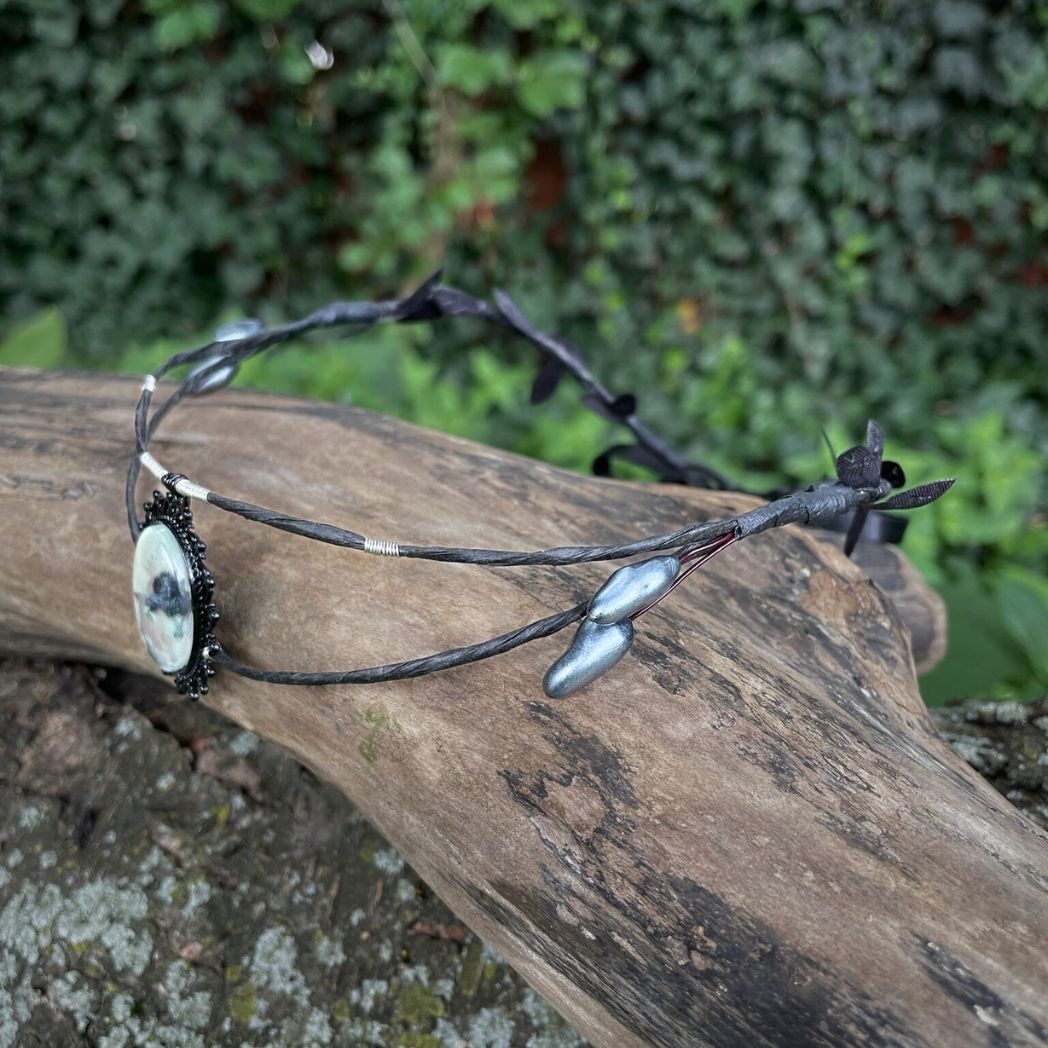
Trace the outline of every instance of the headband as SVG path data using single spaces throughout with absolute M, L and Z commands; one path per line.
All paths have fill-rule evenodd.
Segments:
M 159 463 L 148 447 L 162 419 L 186 397 L 206 394 L 229 385 L 243 360 L 318 329 L 345 327 L 354 335 L 382 322 L 405 323 L 460 316 L 478 317 L 527 340 L 547 358 L 531 394 L 534 402 L 545 398 L 561 375 L 569 372 L 583 389 L 586 404 L 629 429 L 636 443 L 614 448 L 599 460 L 605 466 L 616 453 L 654 469 L 662 479 L 709 487 L 728 488 L 728 481 L 714 470 L 685 460 L 635 415 L 635 397 L 610 393 L 591 372 L 574 346 L 533 327 L 510 297 L 496 290 L 493 304 L 439 282 L 439 272 L 404 299 L 334 303 L 300 320 L 268 329 L 256 321 L 241 321 L 219 330 L 211 344 L 173 356 L 145 377 L 135 413 L 135 453 L 129 464 L 125 493 L 129 529 L 134 542 L 133 593 L 136 618 L 147 652 L 181 692 L 198 700 L 219 667 L 252 680 L 291 685 L 371 684 L 412 678 L 489 658 L 578 624 L 570 645 L 544 676 L 544 690 L 550 698 L 564 698 L 608 671 L 627 653 L 635 637 L 634 623 L 713 556 L 746 538 L 785 524 L 838 527 L 842 517 L 851 518 L 843 548 L 850 554 L 871 510 L 910 510 L 934 501 L 952 486 L 953 480 L 934 481 L 891 495 L 906 479 L 899 464 L 883 460 L 883 437 L 875 421 L 868 422 L 865 444 L 850 448 L 836 458 L 836 476 L 725 520 L 686 524 L 673 532 L 639 537 L 619 544 L 559 546 L 529 551 L 413 544 L 313 521 L 220 494 Z M 206 546 L 194 529 L 190 503 L 195 500 L 273 528 L 368 555 L 493 567 L 516 566 L 561 566 L 645 556 L 613 572 L 590 600 L 479 643 L 387 665 L 330 672 L 261 669 L 243 664 L 226 652 L 216 638 L 215 579 L 205 565 Z M 138 520 L 135 485 L 143 467 L 161 482 Z M 183 366 L 191 369 L 182 382 L 153 410 L 159 380 Z

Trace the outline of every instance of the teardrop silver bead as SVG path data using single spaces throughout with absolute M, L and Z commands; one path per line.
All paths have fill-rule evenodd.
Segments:
M 600 624 L 588 618 L 582 621 L 569 648 L 550 668 L 545 676 L 543 684 L 546 695 L 551 698 L 564 698 L 598 678 L 617 664 L 630 648 L 634 638 L 633 624 L 629 619 L 609 624 Z
M 225 323 L 215 330 L 214 337 L 215 342 L 237 341 L 261 333 L 265 328 L 263 322 L 255 318 L 244 318 Z
M 673 584 L 679 574 L 681 563 L 677 556 L 660 556 L 622 567 L 612 574 L 591 600 L 587 616 L 595 622 L 606 624 L 620 621 L 639 611 L 664 594 Z
M 258 334 L 265 330 L 265 325 L 259 320 L 252 317 L 228 322 L 215 330 L 213 339 L 216 343 L 238 341 Z M 236 368 L 233 364 L 227 367 L 218 368 L 198 385 L 201 392 L 221 388 L 229 384 L 235 375 Z M 197 364 L 189 373 L 190 378 L 197 375 L 223 359 L 223 354 L 216 353 Z

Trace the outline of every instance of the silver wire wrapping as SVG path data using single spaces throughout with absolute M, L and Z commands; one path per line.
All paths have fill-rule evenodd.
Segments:
M 398 543 L 388 540 L 365 537 L 364 542 L 364 552 L 380 556 L 395 557 L 400 556 L 400 551 Z

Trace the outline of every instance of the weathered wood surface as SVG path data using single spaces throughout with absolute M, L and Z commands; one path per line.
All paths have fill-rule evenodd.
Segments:
M 925 583 L 913 564 L 894 545 L 862 542 L 853 550 L 852 559 L 862 572 L 875 581 L 879 589 L 889 596 L 896 611 L 906 626 L 910 639 L 911 649 L 918 674 L 923 674 L 936 666 L 945 655 L 947 643 L 946 609 L 940 596 Z M 815 528 L 814 535 L 838 549 L 842 548 L 842 534 Z
M 564 635 L 478 665 L 402 684 L 330 689 L 282 689 L 221 676 L 209 701 L 233 719 L 282 745 L 343 789 L 459 914 L 598 1045 L 1012 1045 L 1045 1043 L 1048 1018 L 1048 849 L 1045 838 L 959 760 L 936 735 L 920 701 L 905 633 L 891 602 L 858 569 L 813 536 L 791 527 L 752 539 L 716 559 L 643 621 L 633 653 L 599 684 L 559 704 L 541 695 L 541 673 L 568 641 Z M 619 540 L 743 506 L 742 497 L 592 480 L 355 409 L 232 392 L 185 406 L 167 425 L 154 449 L 162 462 L 219 491 L 403 541 L 472 543 L 508 547 Z M 64 652 L 147 670 L 129 601 L 130 547 L 121 496 L 137 380 L 5 371 L 0 376 L 0 646 Z M 221 639 L 236 656 L 271 667 L 339 668 L 388 661 L 482 638 L 584 599 L 607 574 L 607 567 L 490 570 L 372 558 L 287 536 L 204 507 L 196 509 L 222 609 Z

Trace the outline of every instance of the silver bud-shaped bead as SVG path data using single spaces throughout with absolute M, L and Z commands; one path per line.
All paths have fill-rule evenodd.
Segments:
M 214 341 L 219 342 L 236 341 L 259 334 L 266 328 L 263 322 L 255 318 L 245 318 L 225 323 L 215 330 Z
M 628 620 L 603 625 L 588 618 L 582 621 L 569 648 L 550 668 L 545 676 L 543 684 L 546 695 L 551 698 L 564 698 L 598 678 L 617 664 L 630 648 L 634 638 L 633 623 Z
M 682 564 L 676 556 L 667 555 L 628 565 L 614 572 L 593 597 L 588 608 L 588 617 L 595 622 L 605 624 L 621 621 L 646 607 L 667 592 L 676 580 Z
M 253 318 L 247 318 L 227 323 L 219 327 L 214 334 L 215 343 L 238 341 L 258 334 L 265 330 L 265 326 L 260 320 Z M 204 392 L 224 387 L 231 382 L 236 372 L 236 364 L 223 367 L 218 367 L 199 383 L 198 390 Z M 190 371 L 190 377 L 196 376 L 225 359 L 221 351 L 206 358 Z

